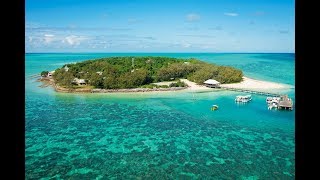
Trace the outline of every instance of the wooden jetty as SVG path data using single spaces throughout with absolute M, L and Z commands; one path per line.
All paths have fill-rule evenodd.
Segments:
M 278 109 L 291 110 L 293 110 L 293 104 L 292 99 L 287 96 L 289 95 L 283 95 L 275 93 L 271 93 L 258 91 L 249 90 L 236 88 L 222 87 L 218 87 L 221 89 L 223 89 L 233 91 L 249 93 L 254 94 L 269 96 L 274 97 L 278 97 L 280 98 L 278 102 L 276 104 L 276 106 L 275 106 L 272 104 L 268 104 L 268 109 L 272 109 L 272 107 L 275 107 Z
M 250 90 L 235 88 L 224 87 L 220 87 L 218 88 L 232 91 L 243 92 L 253 94 L 264 95 L 266 96 L 279 97 L 281 96 L 281 94 L 273 93 L 264 92 L 258 91 Z

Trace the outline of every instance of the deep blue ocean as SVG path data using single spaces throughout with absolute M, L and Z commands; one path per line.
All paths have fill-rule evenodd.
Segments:
M 134 94 L 72 94 L 55 92 L 52 87 L 40 88 L 41 83 L 36 81 L 32 76 L 44 70 L 53 70 L 67 63 L 76 62 L 97 58 L 115 56 L 163 56 L 183 58 L 196 58 L 211 63 L 234 66 L 242 70 L 247 77 L 287 84 L 295 86 L 295 54 L 259 54 L 161 53 L 77 53 L 51 54 L 25 54 L 25 82 L 26 114 L 25 139 L 26 147 L 25 151 L 26 179 L 181 179 L 295 179 L 295 110 L 289 111 L 268 110 L 265 101 L 266 96 L 258 95 L 252 95 L 253 101 L 245 105 L 238 105 L 234 103 L 234 98 L 240 92 L 223 91 L 201 92 L 202 93 L 188 92 L 140 93 Z M 295 89 L 291 88 L 278 93 L 286 93 L 295 101 Z M 213 103 L 219 105 L 219 111 L 213 111 L 209 109 Z

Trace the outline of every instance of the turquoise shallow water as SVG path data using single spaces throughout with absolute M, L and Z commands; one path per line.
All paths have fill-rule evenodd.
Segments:
M 246 76 L 253 78 L 278 82 L 294 85 L 294 54 L 144 54 L 26 54 L 26 179 L 48 179 L 52 178 L 63 179 L 203 179 L 295 179 L 295 142 L 294 131 L 295 125 L 294 111 L 268 111 L 266 105 L 264 96 L 253 95 L 253 101 L 246 105 L 236 105 L 233 99 L 239 93 L 224 91 L 217 91 L 202 93 L 183 92 L 139 94 L 132 95 L 128 94 L 70 94 L 56 93 L 50 88 L 39 88 L 40 83 L 29 77 L 43 70 L 52 70 L 66 63 L 107 56 L 146 55 L 156 55 L 187 58 L 194 57 L 213 63 L 235 66 L 243 70 Z M 220 110 L 212 112 L 209 107 L 213 104 L 218 104 Z M 294 99 L 294 88 L 286 92 Z

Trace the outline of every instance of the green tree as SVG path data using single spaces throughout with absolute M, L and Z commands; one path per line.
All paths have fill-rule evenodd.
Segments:
M 135 88 L 155 82 L 171 80 L 171 78 L 187 78 L 191 81 L 201 84 L 206 80 L 212 78 L 223 83 L 241 82 L 243 75 L 242 70 L 226 66 L 220 66 L 208 63 L 195 59 L 181 59 L 166 57 L 153 57 L 149 56 L 145 57 L 131 57 L 114 57 L 102 58 L 94 60 L 88 60 L 72 64 L 67 64 L 56 70 L 53 77 L 57 84 L 73 87 L 71 83 L 74 78 L 84 79 L 91 85 L 98 88 L 114 89 L 119 88 Z M 63 70 L 65 66 L 69 67 L 68 71 Z M 132 65 L 132 58 L 134 58 L 134 68 Z M 100 76 L 97 72 L 103 72 Z
M 104 82 L 103 77 L 99 75 L 95 72 L 93 72 L 90 77 L 90 80 L 88 81 L 90 85 L 91 85 L 98 88 L 103 88 L 104 86 Z
M 66 71 L 63 69 L 57 69 L 53 75 L 54 80 L 60 85 L 68 87 L 68 88 L 72 88 L 73 87 L 72 82 L 74 79 L 75 78 L 71 72 L 67 71 Z
M 183 82 L 179 80 L 180 81 L 174 82 L 176 83 L 172 83 L 168 86 L 171 87 L 185 87 L 188 85 Z
M 118 79 L 116 77 L 109 75 L 107 76 L 106 76 L 103 82 L 103 87 L 106 89 L 115 89 L 119 88 L 119 86 Z
M 46 77 L 47 76 L 49 72 L 47 71 L 43 71 L 39 74 L 43 77 Z

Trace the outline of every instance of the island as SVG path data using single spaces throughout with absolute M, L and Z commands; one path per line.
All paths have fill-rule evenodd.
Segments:
M 229 66 L 223 66 L 207 63 L 194 58 L 186 59 L 166 57 L 131 57 L 110 57 L 84 61 L 75 63 L 67 64 L 53 71 L 42 71 L 40 81 L 45 82 L 46 86 L 51 85 L 59 92 L 88 92 L 92 93 L 107 92 L 134 92 L 157 91 L 168 91 L 186 89 L 192 84 L 203 85 L 206 80 L 211 79 L 222 84 L 235 83 L 243 81 L 243 71 Z

